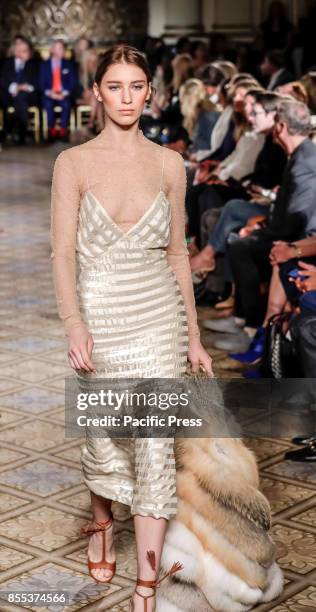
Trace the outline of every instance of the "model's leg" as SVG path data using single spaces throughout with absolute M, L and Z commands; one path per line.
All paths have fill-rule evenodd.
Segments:
M 164 518 L 155 518 L 148 516 L 135 515 L 134 520 L 137 551 L 137 576 L 143 580 L 153 581 L 158 577 L 158 573 L 165 536 L 168 521 Z M 144 599 L 135 592 L 133 598 L 134 608 L 135 612 L 144 612 Z M 147 558 L 147 553 L 148 549 L 154 551 L 156 560 L 156 570 L 153 570 Z M 155 592 L 152 588 L 141 586 L 137 586 L 137 591 L 145 596 L 150 596 Z M 147 611 L 151 612 L 155 610 L 156 596 L 147 599 Z
M 111 505 L 112 501 L 97 495 L 90 491 L 91 499 L 91 505 L 93 517 L 93 520 L 98 522 L 108 520 L 111 516 Z M 91 535 L 89 541 L 88 554 L 91 561 L 96 562 L 101 561 L 102 557 L 102 539 L 103 537 L 102 532 L 98 532 Z M 106 560 L 110 562 L 115 562 L 115 555 L 113 535 L 113 525 L 106 530 Z M 102 581 L 111 577 L 113 573 L 109 570 L 103 569 L 96 569 L 91 571 L 95 578 Z
M 134 517 L 137 548 L 137 577 L 142 580 L 155 580 L 158 576 L 160 561 L 168 519 L 175 516 L 177 508 L 175 459 L 174 454 L 174 440 L 161 438 L 137 438 L 135 442 L 135 485 L 131 512 Z M 144 599 L 135 593 L 133 599 L 135 612 L 144 612 Z M 137 586 L 137 591 L 144 595 L 152 595 L 155 591 L 151 588 Z M 149 549 L 155 552 L 155 571 L 151 566 L 147 556 Z M 150 597 L 147 601 L 148 612 L 155 610 L 155 597 Z

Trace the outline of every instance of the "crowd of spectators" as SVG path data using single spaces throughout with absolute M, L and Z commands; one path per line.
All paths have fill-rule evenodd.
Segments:
M 266 347 L 271 321 L 284 313 L 289 313 L 281 325 L 284 336 L 292 343 L 302 377 L 314 377 L 316 373 L 316 146 L 314 142 L 316 102 L 316 54 L 312 42 L 315 11 L 295 29 L 288 19 L 282 2 L 272 2 L 267 20 L 262 24 L 249 48 L 233 46 L 224 34 L 210 34 L 209 43 L 180 38 L 175 46 L 168 47 L 162 39 L 147 38 L 143 48 L 151 66 L 155 96 L 141 118 L 141 126 L 147 138 L 178 151 L 184 158 L 187 172 L 186 217 L 187 242 L 197 303 L 214 307 L 214 318 L 204 321 L 205 328 L 217 333 L 212 341 L 216 348 L 228 350 L 230 357 L 227 367 L 243 369 L 245 377 L 263 377 L 262 363 L 267 357 Z M 89 128 L 92 136 L 103 127 L 102 106 L 96 102 L 92 89 L 98 54 L 93 44 L 83 38 L 78 42 L 72 59 L 65 59 L 65 45 L 61 40 L 52 43 L 50 60 L 36 60 L 29 41 L 17 36 L 9 57 L 3 61 L 0 82 L 2 107 L 14 106 L 19 141 L 24 142 L 27 132 L 28 106 L 40 103 L 47 113 L 50 139 L 67 138 L 71 105 L 83 101 L 90 106 Z M 296 440 L 309 445 L 289 454 L 289 458 L 312 460 L 316 458 L 315 435 Z M 56 103 L 62 108 L 58 133 L 54 109 Z M 11 128 L 6 116 L 6 131 Z
M 96 131 L 102 129 L 103 123 L 102 106 L 97 102 L 92 89 L 95 73 L 99 58 L 98 53 L 92 42 L 83 37 L 78 42 L 72 52 L 68 50 L 63 40 L 54 40 L 50 47 L 50 58 L 42 59 L 40 53 L 34 49 L 30 41 L 22 35 L 17 35 L 8 52 L 7 57 L 3 58 L 0 67 L 0 107 L 3 111 L 4 118 L 3 131 L 6 137 L 11 136 L 14 142 L 19 144 L 30 143 L 31 139 L 29 109 L 34 106 L 45 110 L 47 114 L 48 138 L 51 142 L 58 137 L 66 142 L 69 138 L 69 121 L 71 108 L 79 104 L 87 105 L 90 109 L 87 127 Z M 59 107 L 60 116 L 57 125 L 56 107 Z M 15 112 L 7 112 L 13 108 Z

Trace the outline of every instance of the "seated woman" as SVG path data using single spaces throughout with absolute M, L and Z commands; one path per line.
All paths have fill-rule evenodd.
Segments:
M 183 118 L 182 125 L 188 132 L 191 142 L 190 150 L 193 152 L 199 150 L 206 150 L 208 149 L 211 136 L 213 129 L 220 115 L 214 103 L 211 102 L 208 96 L 207 91 L 202 81 L 195 78 L 187 80 L 180 88 L 179 93 L 180 107 Z
M 80 104 L 84 104 L 90 106 L 90 115 L 87 127 L 92 130 L 96 128 L 97 131 L 101 131 L 104 126 L 103 109 L 102 104 L 97 101 L 93 91 L 94 76 L 95 74 L 98 62 L 98 54 L 91 41 L 85 37 L 81 37 L 75 47 L 75 56 L 79 66 L 79 79 L 82 90 L 81 97 L 77 102 Z
M 168 87 L 165 87 L 164 95 L 162 96 L 154 95 L 151 105 L 151 114 L 152 118 L 157 120 L 160 124 L 173 125 L 178 126 L 182 121 L 182 116 L 180 108 L 179 95 L 179 91 L 182 84 L 193 75 L 192 57 L 187 53 L 176 54 L 171 63 L 172 73 L 172 78 Z
M 247 178 L 243 198 L 233 199 L 227 202 L 222 211 L 219 219 L 213 230 L 209 236 L 207 244 L 196 257 L 191 259 L 191 269 L 199 269 L 197 266 L 215 268 L 215 258 L 216 254 L 225 252 L 227 240 L 230 232 L 238 230 L 251 218 L 258 216 L 266 216 L 270 205 L 275 195 L 274 191 L 281 182 L 287 159 L 286 155 L 280 146 L 273 141 L 273 133 L 275 115 L 280 97 L 273 92 L 259 92 L 249 91 L 245 99 L 254 98 L 255 102 L 252 114 L 254 131 L 266 136 L 264 145 L 257 158 L 253 174 Z
M 252 129 L 251 123 L 253 106 L 255 99 L 247 94 L 253 87 L 253 83 L 239 83 L 236 87 L 233 95 L 234 115 L 234 121 L 235 125 L 234 134 L 236 145 L 233 152 L 211 172 L 209 176 L 205 175 L 204 182 L 199 185 L 195 185 L 188 190 L 186 201 L 186 208 L 188 216 L 188 233 L 191 238 L 195 237 L 196 245 L 200 246 L 200 222 L 202 214 L 209 209 L 222 207 L 227 201 L 240 194 L 241 185 L 240 180 L 253 172 L 256 160 L 263 146 L 265 139 L 264 135 L 256 134 Z M 201 267 L 199 262 L 196 269 Z

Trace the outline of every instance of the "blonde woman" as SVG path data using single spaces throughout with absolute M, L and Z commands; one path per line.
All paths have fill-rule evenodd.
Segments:
M 207 150 L 209 146 L 212 130 L 220 114 L 217 110 L 216 105 L 211 102 L 207 93 L 207 89 L 200 79 L 191 78 L 181 85 L 179 92 L 180 109 L 183 116 L 183 120 L 182 124 L 188 133 L 192 143 L 192 151 L 203 150 Z
M 97 67 L 99 58 L 97 51 L 90 40 L 85 37 L 81 37 L 78 41 L 75 47 L 75 55 L 79 68 L 79 77 L 82 88 L 81 100 L 76 101 L 90 106 L 90 115 L 87 127 L 89 129 L 96 127 L 97 131 L 100 131 L 104 126 L 103 109 L 101 104 L 96 99 L 93 92 L 93 87 L 94 77 Z

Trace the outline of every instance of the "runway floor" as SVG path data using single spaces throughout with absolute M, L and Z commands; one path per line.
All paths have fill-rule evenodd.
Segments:
M 133 525 L 126 508 L 115 503 L 116 530 L 117 572 L 109 587 L 99 586 L 88 577 L 86 565 L 86 540 L 78 537 L 79 528 L 90 518 L 88 493 L 82 481 L 79 460 L 81 440 L 64 438 L 64 378 L 73 373 L 68 364 L 63 330 L 57 316 L 52 283 L 49 238 L 50 210 L 50 183 L 53 160 L 60 149 L 56 144 L 50 147 L 8 148 L 0 152 L 1 174 L 0 239 L 1 266 L 0 271 L 0 361 L 1 365 L 0 378 L 1 441 L 0 452 L 0 570 L 0 591 L 45 589 L 68 590 L 74 599 L 66 611 L 79 610 L 93 612 L 104 610 L 124 612 L 133 587 L 136 570 Z M 277 558 L 286 576 L 286 588 L 279 600 L 272 605 L 256 607 L 256 611 L 293 612 L 316 610 L 316 466 L 284 461 L 284 452 L 293 445 L 287 440 L 263 438 L 248 442 L 257 454 L 261 476 L 261 488 L 269 499 L 273 510 L 272 534 L 277 544 Z M 224 368 L 226 356 L 223 352 L 209 349 L 214 357 L 216 373 L 220 376 L 232 376 Z M 20 610 L 25 608 L 1 604 L 1 612 Z M 39 612 L 50 608 L 45 607 L 28 608 Z M 198 316 L 205 317 L 210 313 L 202 309 Z

